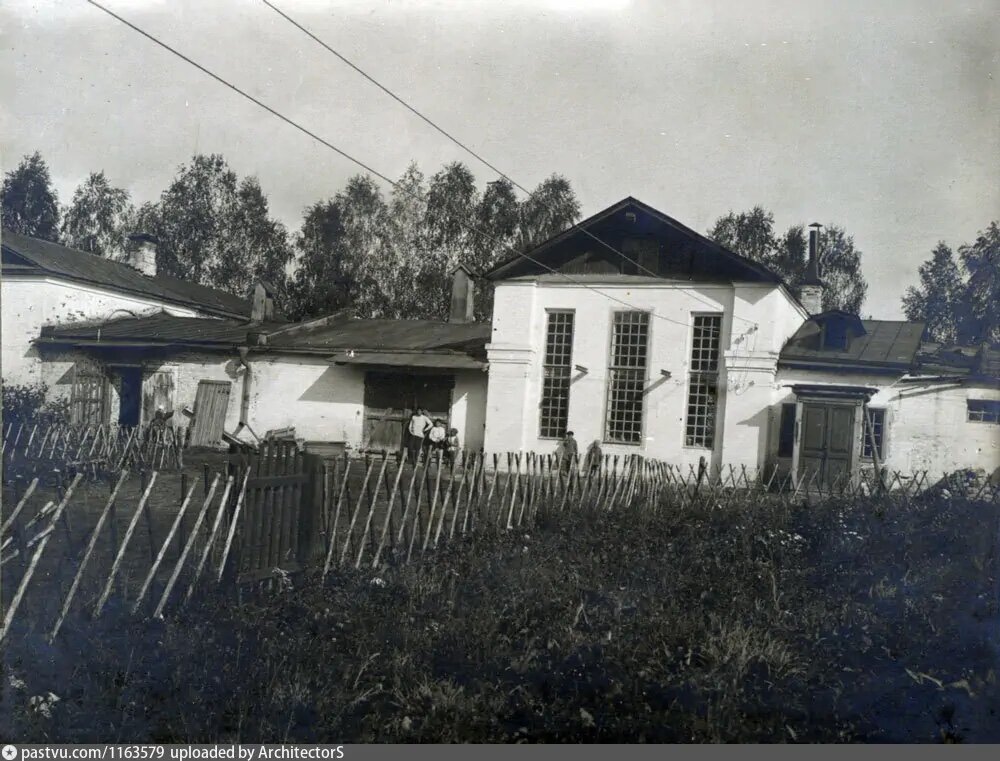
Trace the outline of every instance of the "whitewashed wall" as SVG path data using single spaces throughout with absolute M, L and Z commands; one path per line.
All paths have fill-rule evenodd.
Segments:
M 126 312 L 114 314 L 115 310 L 126 309 L 137 314 L 149 313 L 164 310 L 179 316 L 198 316 L 196 311 L 181 307 L 169 306 L 152 298 L 132 297 L 112 290 L 89 286 L 48 276 L 4 276 L 0 288 L 0 321 L 2 325 L 2 354 L 0 360 L 4 380 L 12 384 L 35 385 L 42 381 L 51 385 L 61 378 L 68 366 L 43 368 L 41 360 L 31 341 L 39 336 L 42 326 L 87 320 L 128 317 Z
M 777 352 L 806 316 L 785 293 L 770 285 L 690 284 L 623 284 L 611 280 L 588 289 L 572 284 L 503 281 L 496 287 L 492 337 L 489 349 L 490 371 L 485 446 L 490 451 L 521 450 L 552 453 L 559 442 L 537 437 L 547 309 L 572 309 L 576 312 L 572 363 L 589 369 L 585 375 L 574 371 L 570 394 L 568 428 L 574 431 L 582 453 L 592 440 L 603 440 L 607 375 L 613 312 L 629 308 L 603 296 L 602 292 L 654 313 L 651 323 L 643 442 L 639 445 L 601 444 L 605 454 L 637 453 L 683 465 L 696 464 L 702 456 L 710 462 L 756 463 L 763 460 L 767 436 L 766 411 L 772 401 Z M 693 315 L 707 312 L 722 313 L 722 346 L 724 353 L 715 444 L 711 450 L 683 445 Z M 663 378 L 661 370 L 670 371 L 671 378 Z
M 869 402 L 872 408 L 886 408 L 885 467 L 905 472 L 930 470 L 929 477 L 939 478 L 942 473 L 962 468 L 980 468 L 990 474 L 1000 467 L 1000 425 L 968 421 L 966 401 L 970 399 L 1000 400 L 1000 389 L 983 384 L 965 384 L 936 382 L 900 383 L 897 377 L 872 374 L 847 374 L 834 376 L 813 371 L 782 369 L 777 376 L 779 384 L 802 383 L 831 383 L 863 385 L 879 389 Z M 776 454 L 781 402 L 790 402 L 795 399 L 789 388 L 781 388 L 771 414 L 771 432 L 769 436 L 769 451 Z

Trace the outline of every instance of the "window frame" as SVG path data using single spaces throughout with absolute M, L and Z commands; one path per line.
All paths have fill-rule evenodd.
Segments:
M 608 356 L 606 367 L 607 374 L 604 386 L 604 412 L 602 426 L 602 443 L 609 445 L 640 447 L 644 445 L 646 430 L 646 418 L 647 406 L 645 402 L 646 389 L 649 383 L 650 352 L 652 344 L 653 311 L 649 309 L 612 309 L 610 313 L 609 330 L 607 342 Z M 611 392 L 616 370 L 637 370 L 637 367 L 618 366 L 613 364 L 615 357 L 615 317 L 620 314 L 640 314 L 646 316 L 644 360 L 639 379 L 641 386 L 641 407 L 639 415 L 637 437 L 636 441 L 627 441 L 610 437 L 610 426 L 612 411 L 612 397 Z
M 721 397 L 720 389 L 721 385 L 720 378 L 724 358 L 723 331 L 726 315 L 722 312 L 692 312 L 688 333 L 688 343 L 687 360 L 688 366 L 684 402 L 684 420 L 681 432 L 683 448 L 704 451 L 714 451 L 717 442 L 719 401 Z M 689 427 L 692 384 L 696 377 L 708 376 L 707 371 L 693 371 L 695 344 L 695 330 L 698 319 L 707 317 L 718 318 L 718 342 L 715 373 L 713 378 L 714 384 L 714 413 L 711 431 L 711 443 L 707 445 L 703 443 L 689 443 Z
M 887 456 L 888 430 L 889 415 L 887 406 L 867 406 L 862 409 L 860 459 L 865 462 L 875 462 L 872 451 L 865 452 L 869 445 L 868 438 L 868 420 L 864 410 L 872 413 L 873 423 L 876 428 L 876 444 L 878 448 L 879 463 L 884 463 Z M 875 420 L 876 412 L 881 419 L 879 422 Z
M 1000 400 L 982 399 L 970 399 L 966 398 L 966 422 L 987 425 L 1000 425 Z M 982 409 L 978 410 L 973 410 L 973 405 L 982 405 Z M 977 418 L 973 417 L 973 414 L 978 414 Z
M 554 308 L 545 310 L 545 320 L 543 344 L 541 381 L 539 392 L 537 427 L 538 439 L 543 440 L 558 440 L 563 438 L 565 430 L 568 426 L 573 364 L 573 352 L 575 337 L 575 318 L 576 310 L 569 308 Z M 565 420 L 562 431 L 554 435 L 545 435 L 543 421 L 546 411 L 545 406 L 546 396 L 545 392 L 547 376 L 550 367 L 565 369 L 566 394 L 565 411 Z M 570 315 L 570 330 L 569 335 L 567 361 L 565 365 L 554 365 L 547 362 L 549 355 L 549 329 L 552 315 Z

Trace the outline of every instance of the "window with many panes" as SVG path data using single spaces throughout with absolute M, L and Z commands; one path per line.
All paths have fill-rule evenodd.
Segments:
M 995 424 L 1000 423 L 1000 401 L 988 400 L 967 400 L 967 409 L 968 421 L 973 422 L 978 422 L 991 423 Z
M 709 448 L 713 447 L 715 432 L 722 315 L 696 315 L 694 318 L 688 392 L 688 404 L 684 445 Z
M 571 368 L 571 360 L 574 324 L 574 313 L 570 311 L 549 311 L 547 317 L 545 350 L 540 408 L 539 436 L 543 438 L 558 438 L 564 435 L 567 426 Z
M 874 459 L 873 452 L 877 453 L 879 461 L 884 460 L 885 450 L 884 446 L 886 413 L 885 409 L 879 408 L 867 408 L 867 415 L 863 415 L 862 436 L 862 458 L 870 460 Z M 869 416 L 871 421 L 869 425 Z
M 610 442 L 632 444 L 641 443 L 649 332 L 649 313 L 637 311 L 614 312 L 611 342 L 611 353 L 608 371 L 605 439 Z

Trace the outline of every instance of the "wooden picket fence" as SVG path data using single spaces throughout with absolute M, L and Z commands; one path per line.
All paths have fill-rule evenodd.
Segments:
M 183 468 L 184 433 L 182 429 L 162 426 L 146 426 L 128 427 L 112 425 L 82 426 L 61 423 L 21 422 L 5 424 L 3 432 L 2 453 L 5 470 L 22 477 L 47 474 L 57 470 L 61 473 L 85 472 L 95 478 L 100 474 L 116 473 L 125 468 L 168 470 Z
M 187 604 L 197 593 L 211 587 L 244 590 L 284 584 L 296 572 L 315 568 L 325 577 L 334 569 L 372 569 L 413 562 L 449 543 L 478 535 L 530 527 L 543 514 L 552 518 L 571 510 L 669 510 L 692 504 L 714 507 L 808 498 L 961 499 L 1000 502 L 1000 487 L 966 472 L 933 479 L 928 472 L 868 474 L 821 490 L 808 475 L 795 480 L 778 469 L 681 467 L 639 457 L 608 456 L 596 461 L 559 461 L 553 454 L 464 452 L 451 460 L 439 451 L 409 463 L 406 454 L 327 459 L 299 451 L 294 442 L 276 442 L 226 458 L 223 471 L 192 478 L 190 473 L 123 468 L 106 481 L 89 479 L 82 470 L 53 484 L 36 475 L 24 490 L 6 485 L 0 541 L 0 592 L 5 602 L 0 638 L 42 632 L 51 643 L 69 616 L 99 617 L 110 605 L 132 614 L 160 617 Z

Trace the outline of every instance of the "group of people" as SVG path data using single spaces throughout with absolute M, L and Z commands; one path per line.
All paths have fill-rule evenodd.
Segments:
M 459 446 L 458 430 L 454 428 L 447 428 L 445 421 L 440 418 L 431 419 L 424 408 L 416 408 L 411 415 L 407 427 L 407 448 L 410 461 L 415 464 L 419 459 L 421 454 L 426 451 L 429 457 L 434 451 L 441 451 L 448 462 L 453 462 Z
M 567 431 L 557 447 L 556 456 L 562 471 L 567 472 L 572 469 L 578 461 L 578 445 L 573 431 Z M 595 440 L 589 446 L 583 461 L 584 470 L 589 473 L 600 469 L 602 459 L 602 453 L 599 440 Z

